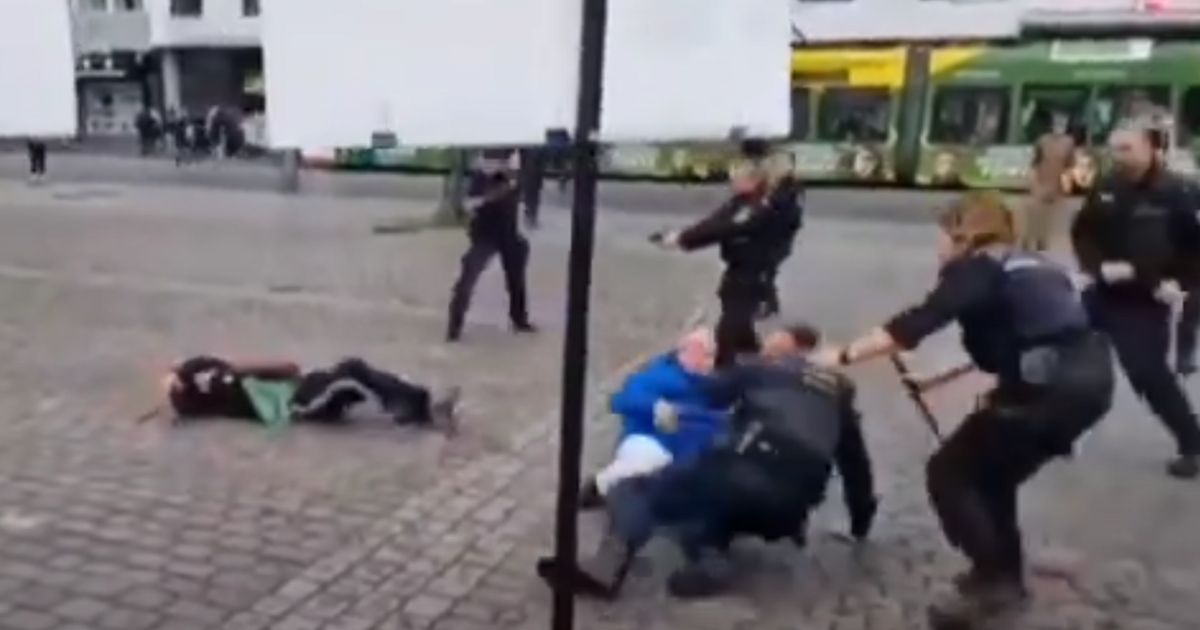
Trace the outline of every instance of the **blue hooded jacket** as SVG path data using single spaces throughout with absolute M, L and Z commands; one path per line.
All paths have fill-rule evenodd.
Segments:
M 693 374 L 683 368 L 674 351 L 653 359 L 640 370 L 627 378 L 621 390 L 614 395 L 611 401 L 611 411 L 623 418 L 623 438 L 632 435 L 644 435 L 654 438 L 672 454 L 676 461 L 686 461 L 711 448 L 716 440 L 727 431 L 727 415 L 724 410 L 713 406 L 706 393 L 711 379 L 705 376 Z M 673 403 L 679 409 L 679 429 L 674 433 L 661 432 L 654 424 L 654 404 L 661 399 Z

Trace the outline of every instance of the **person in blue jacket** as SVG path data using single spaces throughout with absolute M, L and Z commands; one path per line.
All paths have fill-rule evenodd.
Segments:
M 725 430 L 726 412 L 713 406 L 707 394 L 716 348 L 713 331 L 701 328 L 684 335 L 674 350 L 653 359 L 628 378 L 611 400 L 611 411 L 623 420 L 622 434 L 613 460 L 596 474 L 583 490 L 584 507 L 598 507 L 612 488 L 622 481 L 652 474 L 675 462 L 688 462 L 710 448 Z

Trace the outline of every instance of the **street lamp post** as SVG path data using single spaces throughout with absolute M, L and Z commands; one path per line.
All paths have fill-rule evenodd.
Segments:
M 588 346 L 588 317 L 595 225 L 597 170 L 597 135 L 599 131 L 607 9 L 607 0 L 583 0 L 577 111 L 573 142 L 573 164 L 575 179 L 573 195 L 562 378 L 558 497 L 556 515 L 555 570 L 572 573 L 577 560 L 577 513 L 583 440 Z M 574 595 L 568 580 L 555 580 L 551 630 L 572 630 L 574 626 Z

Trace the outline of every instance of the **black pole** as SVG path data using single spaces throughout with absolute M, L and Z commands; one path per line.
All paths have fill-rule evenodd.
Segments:
M 588 344 L 588 318 L 595 224 L 597 164 L 596 133 L 599 129 L 607 7 L 607 0 L 583 0 L 577 117 L 573 136 L 575 181 L 573 197 L 562 380 L 558 495 L 556 521 L 556 570 L 572 574 L 577 560 L 577 513 L 583 440 Z M 555 580 L 551 630 L 572 630 L 574 626 L 574 597 L 568 580 Z

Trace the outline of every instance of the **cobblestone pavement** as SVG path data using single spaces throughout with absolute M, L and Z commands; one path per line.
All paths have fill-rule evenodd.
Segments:
M 535 314 L 546 330 L 533 340 L 508 335 L 498 272 L 484 278 L 463 347 L 439 344 L 446 287 L 463 240 L 456 232 L 429 232 L 407 237 L 371 237 L 373 222 L 423 211 L 408 204 L 89 184 L 32 189 L 0 182 L 0 577 L 0 629 L 454 629 L 547 627 L 549 595 L 531 572 L 533 559 L 550 547 L 556 401 L 567 229 L 556 215 L 536 234 L 531 279 Z M 919 628 L 924 604 L 961 565 L 937 535 L 921 491 L 921 462 L 932 446 L 887 370 L 874 366 L 858 373 L 885 502 L 875 539 L 855 550 L 822 533 L 844 528 L 836 496 L 819 516 L 810 550 L 745 543 L 736 554 L 745 579 L 736 593 L 709 603 L 681 604 L 664 598 L 662 580 L 674 558 L 665 544 L 651 550 L 620 604 L 580 603 L 580 627 L 668 629 Z M 1068 570 L 1064 578 L 1037 580 L 1038 600 L 1016 629 L 1195 628 L 1200 617 L 1200 486 L 1167 481 L 1159 469 L 1169 447 L 1162 431 L 1125 391 L 1111 418 L 1088 440 L 1079 458 L 1045 472 L 1023 497 L 1031 543 Z M 296 426 L 275 435 L 255 426 L 220 421 L 180 428 L 133 420 L 152 406 L 157 369 L 182 353 L 291 356 L 313 365 L 353 353 L 436 384 L 460 383 L 467 394 L 464 435 L 450 443 L 435 434 L 370 425 L 335 430 Z M 826 325 L 833 337 L 850 335 L 921 292 L 932 268 L 931 232 L 920 226 L 814 221 L 783 283 L 788 310 Z M 598 396 L 625 362 L 659 346 L 711 289 L 715 260 L 647 251 L 642 235 L 670 218 L 602 214 L 594 292 L 592 391 Z M 964 384 L 939 395 L 935 407 L 948 420 L 963 412 L 975 388 Z M 589 438 L 590 462 L 597 462 L 612 439 L 612 423 L 597 413 Z M 939 339 L 919 356 L 921 364 L 945 364 L 955 356 L 951 339 Z M 586 520 L 583 547 L 594 539 L 595 523 Z

